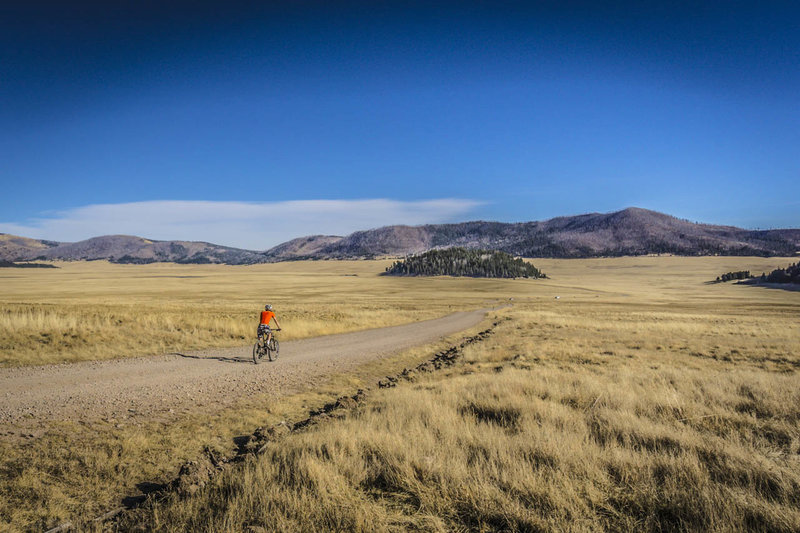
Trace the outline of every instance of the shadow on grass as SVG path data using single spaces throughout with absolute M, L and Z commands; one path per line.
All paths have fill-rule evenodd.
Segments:
M 742 285 L 752 287 L 771 289 L 775 289 L 787 291 L 800 291 L 800 284 L 792 283 L 773 283 L 756 281 L 754 282 L 739 282 L 735 285 Z
M 137 507 L 143 503 L 150 494 L 159 492 L 165 489 L 166 485 L 158 483 L 146 482 L 136 484 L 137 489 L 142 493 L 140 494 L 126 497 L 122 499 L 121 504 L 127 509 L 132 509 Z

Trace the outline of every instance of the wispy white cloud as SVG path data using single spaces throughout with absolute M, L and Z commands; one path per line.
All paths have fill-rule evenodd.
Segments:
M 413 225 L 454 221 L 469 214 L 481 202 L 465 199 L 440 199 L 420 201 L 400 201 L 385 199 L 367 199 L 363 200 L 308 200 L 264 203 L 199 201 L 152 201 L 129 203 L 91 205 L 57 212 L 18 223 L 0 223 L 0 232 L 35 238 L 71 242 L 100 235 L 117 234 L 135 235 L 160 240 L 198 240 L 257 250 L 265 249 L 290 239 L 311 234 L 345 235 L 355 231 L 396 224 Z

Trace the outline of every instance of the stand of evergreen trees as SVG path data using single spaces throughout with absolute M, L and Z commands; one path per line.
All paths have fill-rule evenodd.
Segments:
M 735 280 L 754 280 L 748 283 L 772 283 L 795 284 L 800 284 L 800 263 L 795 263 L 786 268 L 773 270 L 770 274 L 763 273 L 758 277 L 751 275 L 750 271 L 745 271 L 729 272 L 716 278 L 716 282 L 723 282 Z
M 717 277 L 716 280 L 718 282 L 725 282 L 735 280 L 741 280 L 748 279 L 752 278 L 750 271 L 737 271 L 735 272 L 729 272 Z
M 771 283 L 785 283 L 800 284 L 800 263 L 795 263 L 784 269 L 777 269 L 766 275 L 762 274 L 762 280 Z
M 504 252 L 487 250 L 464 249 L 459 247 L 440 250 L 432 250 L 421 254 L 409 256 L 402 261 L 398 261 L 386 269 L 385 275 L 410 276 L 434 276 L 438 275 L 497 278 L 546 278 L 545 274 L 531 264 Z

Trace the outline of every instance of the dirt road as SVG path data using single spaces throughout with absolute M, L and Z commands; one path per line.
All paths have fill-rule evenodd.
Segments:
M 276 362 L 253 365 L 252 346 L 148 357 L 24 368 L 0 369 L 0 424 L 10 429 L 16 426 L 29 426 L 48 420 L 118 419 L 122 417 L 176 412 L 201 407 L 212 408 L 229 404 L 244 395 L 259 393 L 283 395 L 322 381 L 331 374 L 348 371 L 365 362 L 390 355 L 414 346 L 429 343 L 478 324 L 486 314 L 484 310 L 459 312 L 442 318 L 398 326 L 281 343 L 280 359 Z

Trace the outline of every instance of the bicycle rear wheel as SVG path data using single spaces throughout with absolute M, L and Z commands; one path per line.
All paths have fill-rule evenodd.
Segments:
M 253 356 L 254 364 L 259 364 L 261 357 L 262 357 L 261 348 L 260 342 L 256 342 L 253 347 Z
M 270 361 L 274 361 L 278 358 L 279 354 L 279 342 L 274 336 L 270 344 L 272 345 L 268 347 L 268 356 Z

